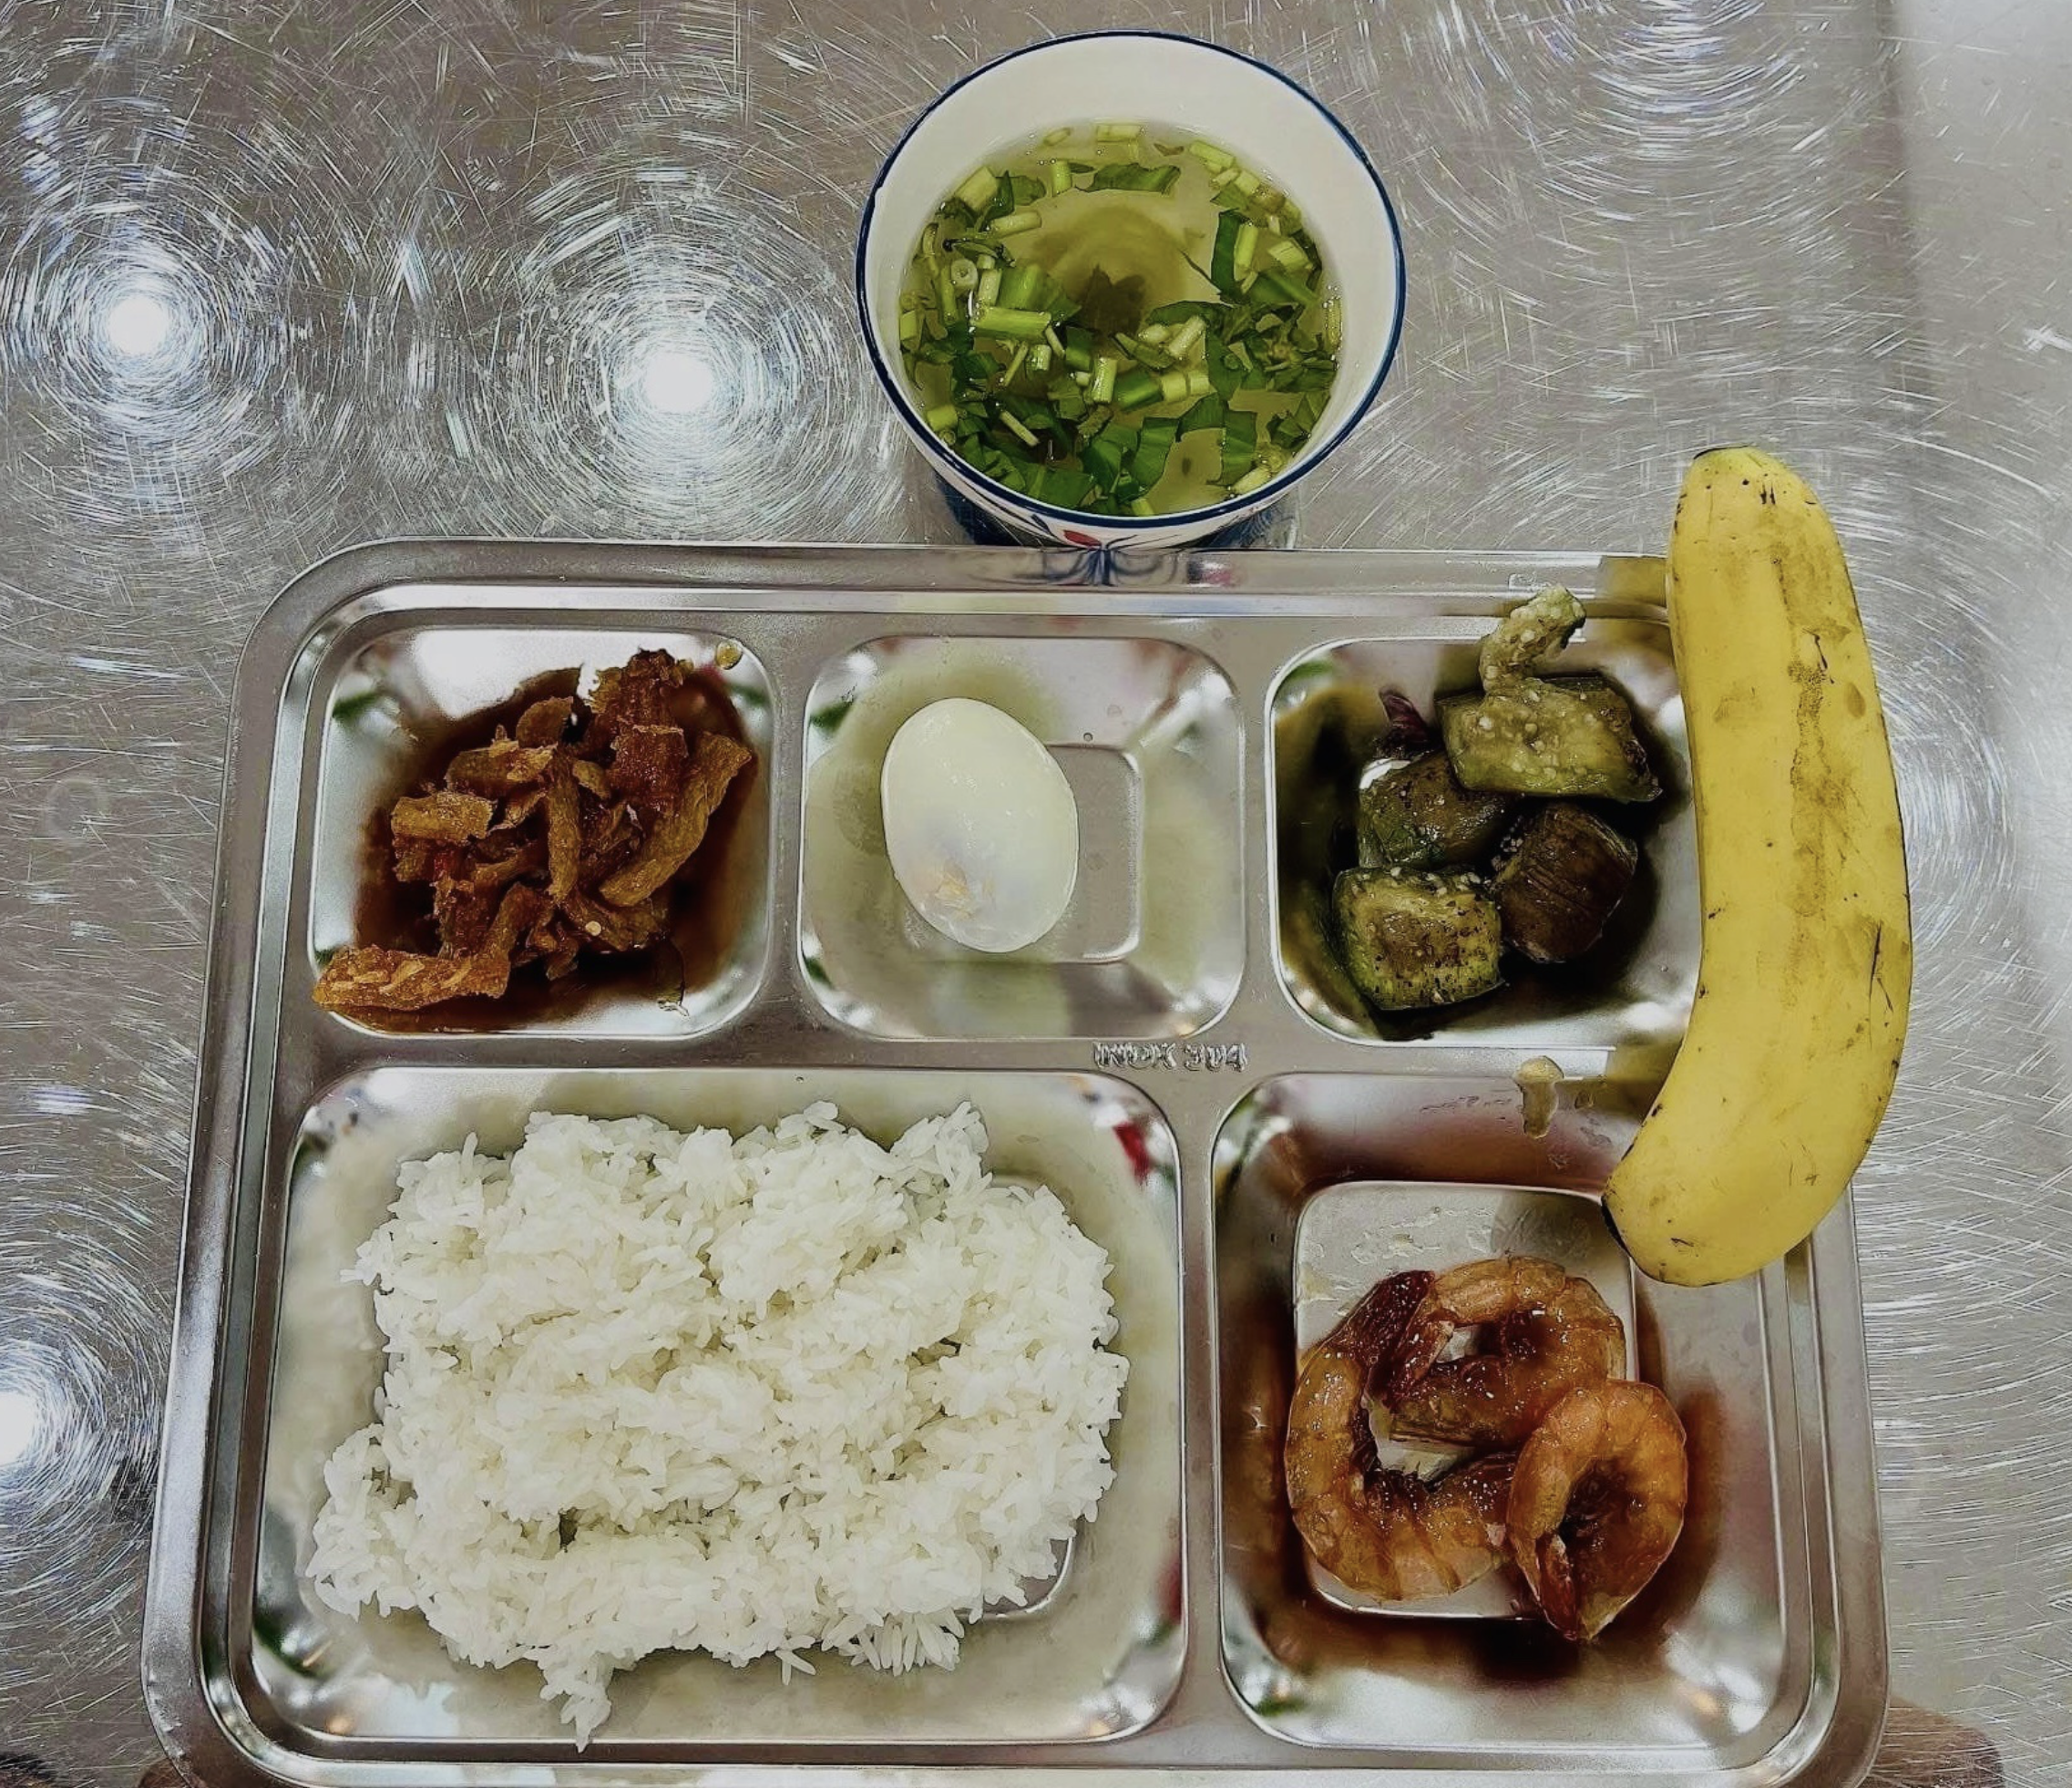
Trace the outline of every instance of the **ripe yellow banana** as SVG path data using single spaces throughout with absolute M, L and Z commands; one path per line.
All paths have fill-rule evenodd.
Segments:
M 1913 961 L 1904 854 L 1893 771 L 1872 669 L 1839 539 L 1810 488 L 1779 461 L 1750 448 L 1705 452 L 1687 474 L 1667 555 L 1667 605 L 1689 739 L 1703 920 L 1699 982 L 1684 1043 L 1652 1108 L 1606 1187 L 1606 1207 L 1626 1249 L 1649 1277 L 1681 1284 L 1712 1284 L 1760 1269 L 1808 1235 L 1845 1190 L 1886 1109 L 1904 1040 Z

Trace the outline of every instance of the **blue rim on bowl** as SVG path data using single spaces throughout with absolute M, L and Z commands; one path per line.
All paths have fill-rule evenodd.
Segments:
M 959 77 L 921 109 L 890 149 L 871 183 L 861 211 L 854 254 L 853 279 L 859 325 L 876 375 L 929 457 L 983 487 L 1009 507 L 1030 510 L 1064 523 L 1091 522 L 1105 529 L 1140 531 L 1216 519 L 1269 504 L 1331 455 L 1367 415 L 1393 365 L 1402 332 L 1407 284 L 1400 223 L 1389 190 L 1359 142 L 1338 117 L 1306 87 L 1269 64 L 1213 42 L 1174 32 L 1132 29 L 1076 33 L 1042 40 L 1010 52 Z M 1372 380 L 1331 436 L 1313 451 L 1252 491 L 1209 506 L 1145 517 L 1108 515 L 1062 508 L 1017 490 L 983 473 L 941 444 L 881 353 L 872 321 L 865 272 L 866 251 L 881 188 L 912 136 L 945 101 L 972 81 L 1009 63 L 1068 43 L 1115 39 L 1165 41 L 1211 52 L 1272 77 L 1305 102 L 1336 132 L 1373 186 L 1388 223 L 1394 269 L 1395 314 Z

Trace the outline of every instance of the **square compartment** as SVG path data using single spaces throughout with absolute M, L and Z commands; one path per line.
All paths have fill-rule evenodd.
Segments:
M 1240 727 L 1230 682 L 1205 656 L 1185 646 L 1150 639 L 895 636 L 866 643 L 823 670 L 808 700 L 800 922 L 801 968 L 820 1003 L 840 1022 L 874 1036 L 927 1038 L 1175 1037 L 1196 1032 L 1224 1013 L 1236 992 L 1243 967 Z M 958 945 L 921 920 L 898 887 L 885 849 L 878 784 L 885 754 L 898 728 L 924 705 L 956 694 L 990 702 L 1019 721 L 1051 749 L 1077 796 L 1081 833 L 1080 875 L 1071 907 L 1053 930 L 1024 951 L 997 957 Z
M 1379 723 L 1380 690 L 1400 691 L 1433 723 L 1438 694 L 1475 688 L 1478 646 L 1494 621 L 1444 621 L 1406 637 L 1345 640 L 1307 653 L 1282 672 L 1272 696 L 1269 786 L 1277 968 L 1287 997 L 1317 1023 L 1340 1036 L 1366 1043 L 1440 1041 L 1543 1048 L 1626 1045 L 1672 1047 L 1683 1033 L 1697 982 L 1700 919 L 1682 708 L 1665 622 L 1594 615 L 1557 662 L 1562 672 L 1601 671 L 1629 697 L 1665 793 L 1646 807 L 1596 804 L 1641 847 L 1635 881 L 1597 946 L 1574 963 L 1543 967 L 1507 958 L 1508 983 L 1487 995 L 1450 1007 L 1379 1013 L 1317 971 L 1317 878 L 1309 865 L 1328 845 L 1307 832 L 1301 793 L 1317 757 L 1323 720 L 1343 703 L 1362 725 Z
M 1577 1771 L 1778 1769 L 1820 1745 L 1832 1711 L 1834 1660 L 1814 1652 L 1808 1516 L 1790 1335 L 1776 1274 L 1696 1291 L 1629 1278 L 1636 1366 L 1677 1404 L 1690 1438 L 1692 1495 L 1680 1543 L 1655 1580 L 1594 1645 L 1571 1647 L 1535 1619 L 1427 1618 L 1451 1610 L 1373 1611 L 1339 1606 L 1320 1586 L 1287 1512 L 1281 1451 L 1299 1347 L 1319 1326 L 1315 1304 L 1354 1295 L 1384 1274 L 1514 1249 L 1602 1265 L 1603 1230 L 1585 1197 L 1626 1145 L 1634 1116 L 1560 1104 L 1544 1139 L 1523 1134 L 1518 1088 L 1505 1079 L 1301 1074 L 1269 1080 L 1229 1114 L 1214 1148 L 1223 1660 L 1235 1694 L 1263 1729 L 1302 1746 L 1360 1747 L 1376 1764 Z M 1362 1213 L 1388 1219 L 1363 1232 L 1337 1219 Z
M 460 1001 L 416 1013 L 388 1013 L 376 1022 L 333 1014 L 340 1023 L 381 1032 L 569 1033 L 604 1037 L 693 1036 L 723 1026 L 744 1012 L 763 975 L 768 948 L 772 684 L 760 661 L 739 642 L 723 635 L 675 629 L 625 632 L 553 626 L 434 626 L 398 627 L 323 661 L 309 704 L 317 726 L 315 808 L 300 893 L 307 904 L 307 965 L 312 981 L 329 952 L 351 942 L 391 942 L 417 903 L 376 893 L 369 873 L 369 825 L 435 763 L 442 749 L 477 742 L 471 718 L 505 715 L 518 692 L 560 693 L 549 680 L 582 681 L 646 648 L 661 648 L 698 667 L 713 666 L 758 759 L 730 788 L 681 885 L 670 940 L 623 962 L 589 961 L 557 987 L 531 969 L 517 971 L 503 1002 Z M 734 659 L 723 668 L 714 663 L 723 650 Z
M 344 1617 L 319 1602 L 303 1577 L 330 1453 L 369 1419 L 384 1359 L 368 1290 L 340 1276 L 394 1200 L 396 1165 L 477 1137 L 483 1150 L 508 1151 L 532 1111 L 653 1115 L 681 1129 L 713 1124 L 739 1133 L 824 1098 L 879 1141 L 969 1099 L 988 1123 L 990 1169 L 1051 1187 L 1077 1223 L 1109 1250 L 1120 1348 L 1132 1363 L 1121 1416 L 1107 1435 L 1115 1480 L 1025 1607 L 988 1615 L 968 1629 L 959 1668 L 885 1675 L 830 1656 L 788 1683 L 774 1658 L 739 1670 L 703 1654 L 659 1653 L 612 1680 L 613 1712 L 582 1755 L 588 1768 L 656 1758 L 799 1762 L 864 1748 L 1040 1744 L 1117 1738 L 1153 1721 L 1178 1688 L 1188 1625 L 1182 1575 L 1180 1311 L 1175 1145 L 1164 1117 L 1135 1088 L 1101 1075 L 1034 1073 L 937 1074 L 892 1070 L 472 1070 L 387 1066 L 342 1081 L 305 1114 L 287 1166 L 274 1291 L 256 1320 L 252 1352 L 265 1425 L 242 1456 L 228 1641 L 250 1742 L 321 1762 L 323 1770 L 446 1758 L 566 1764 L 577 1754 L 529 1664 L 489 1671 L 456 1663 L 418 1615 Z

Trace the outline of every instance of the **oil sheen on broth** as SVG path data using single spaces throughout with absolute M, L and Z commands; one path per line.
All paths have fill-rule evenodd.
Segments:
M 1065 126 L 1006 149 L 960 179 L 926 225 L 908 267 L 898 324 L 903 357 L 930 427 L 972 467 L 1017 490 L 1065 509 L 1144 516 L 1206 506 L 1259 488 L 1285 467 L 1313 432 L 1337 373 L 1339 302 L 1297 202 L 1218 146 L 1174 128 L 1130 121 Z

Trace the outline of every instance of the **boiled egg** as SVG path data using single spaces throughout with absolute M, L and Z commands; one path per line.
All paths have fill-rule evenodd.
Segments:
M 1076 801 L 1060 766 L 1040 740 L 1012 717 L 987 703 L 953 697 L 923 707 L 898 729 L 885 757 L 880 785 L 885 836 L 893 873 L 908 901 L 927 922 L 959 943 L 990 953 L 1020 950 L 1052 930 L 1070 904 L 1076 881 L 1080 850 Z

